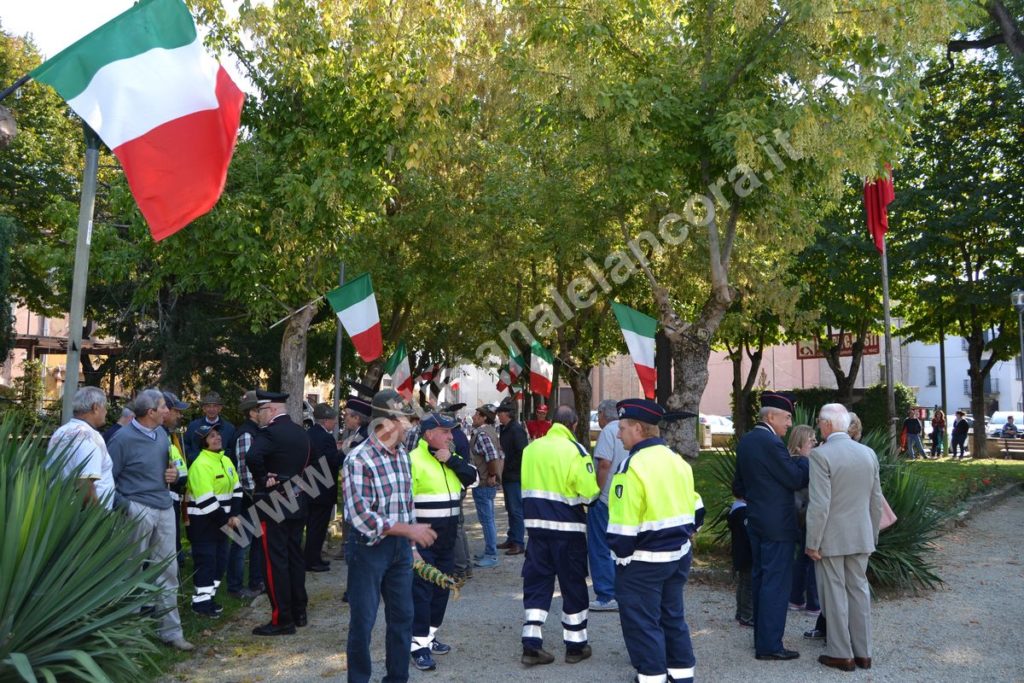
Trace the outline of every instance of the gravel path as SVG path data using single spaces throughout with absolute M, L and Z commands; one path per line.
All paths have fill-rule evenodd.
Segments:
M 702 681 L 736 681 L 741 680 L 800 681 L 1024 681 L 1024 654 L 1019 626 L 1024 605 L 1024 574 L 1019 541 L 1024 524 L 1024 496 L 1015 495 L 987 511 L 978 512 L 965 527 L 955 528 L 940 539 L 938 552 L 944 588 L 916 596 L 882 600 L 874 603 L 874 669 L 849 674 L 824 668 L 816 661 L 824 646 L 800 636 L 814 621 L 802 613 L 789 613 L 786 644 L 802 653 L 801 659 L 790 662 L 759 662 L 753 658 L 752 630 L 739 627 L 732 619 L 734 604 L 731 586 L 695 581 L 686 588 L 686 604 L 697 657 L 697 678 Z M 453 646 L 453 653 L 439 659 L 437 672 L 410 671 L 412 682 L 513 681 L 629 681 L 633 679 L 616 613 L 591 613 L 588 627 L 595 655 L 583 664 L 567 665 L 562 662 L 558 593 L 545 629 L 547 647 L 559 658 L 551 665 L 527 670 L 520 665 L 521 591 L 519 572 L 523 559 L 503 557 L 498 568 L 477 571 L 458 600 L 450 603 L 441 637 Z M 348 607 L 340 600 L 344 582 L 344 564 L 335 560 L 331 573 L 306 575 L 310 598 L 310 625 L 294 637 L 256 639 L 249 630 L 269 616 L 266 598 L 259 599 L 235 621 L 209 636 L 195 657 L 164 679 L 197 682 L 226 682 L 344 680 Z M 373 637 L 375 677 L 383 676 L 383 610 Z M 466 528 L 479 530 L 471 517 Z M 471 546 L 480 546 L 471 533 Z

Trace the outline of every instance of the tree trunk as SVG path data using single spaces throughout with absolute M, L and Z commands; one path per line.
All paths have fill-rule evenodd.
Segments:
M 288 414 L 298 425 L 303 423 L 303 405 L 307 347 L 309 325 L 315 314 L 315 307 L 308 306 L 288 319 L 282 338 L 280 355 L 281 367 L 281 390 L 289 394 L 287 402 Z
M 858 376 L 864 352 L 865 340 L 868 330 L 869 321 L 865 320 L 856 332 L 851 350 L 851 365 L 848 373 L 843 371 L 841 363 L 841 349 L 844 333 L 840 330 L 840 343 L 825 353 L 825 359 L 835 378 L 837 385 L 837 400 L 849 409 L 853 405 L 853 389 Z M 820 347 L 824 341 L 819 335 L 818 342 Z M 831 333 L 828 339 L 831 343 Z
M 590 415 L 593 389 L 590 377 L 592 366 L 587 367 L 581 366 L 575 371 L 567 372 L 567 381 L 574 394 L 574 407 L 578 416 L 578 420 L 575 434 L 578 441 L 589 449 L 591 444 L 590 435 Z
M 973 325 L 970 330 L 967 353 L 969 362 L 968 374 L 971 382 L 971 407 L 974 420 L 974 433 L 971 448 L 972 457 L 981 458 L 986 456 L 986 448 L 987 436 L 985 428 L 986 408 L 984 390 L 984 383 L 994 365 L 994 352 L 985 363 L 982 359 L 985 343 L 981 325 Z
M 666 407 L 671 411 L 683 410 L 694 413 L 699 413 L 700 400 L 708 378 L 708 363 L 711 350 L 709 341 L 698 339 L 694 334 L 684 334 L 681 339 L 673 344 L 674 381 L 672 394 Z M 700 445 L 697 441 L 696 426 L 698 419 L 695 418 L 664 423 L 663 436 L 672 447 L 688 458 L 695 458 L 699 455 Z
M 752 426 L 748 421 L 751 411 L 751 395 L 762 363 L 764 342 L 762 336 L 759 348 L 752 353 L 747 352 L 751 363 L 745 380 L 742 375 L 742 345 L 737 349 L 736 354 L 730 356 L 733 363 L 733 421 L 736 439 L 747 432 Z

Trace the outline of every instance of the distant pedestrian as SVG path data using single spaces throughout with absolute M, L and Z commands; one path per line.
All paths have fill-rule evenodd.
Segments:
M 908 455 L 908 459 L 913 460 L 917 459 L 917 454 L 920 453 L 920 457 L 925 458 L 926 454 L 922 442 L 923 424 L 915 409 L 910 409 L 907 417 L 904 421 L 903 431 L 906 436 L 906 450 Z
M 946 418 L 944 413 L 941 409 L 937 409 L 931 421 L 932 431 L 931 438 L 932 442 L 931 447 L 931 455 L 934 460 L 943 455 L 945 450 L 946 424 Z
M 329 475 L 330 484 L 326 486 L 318 482 L 318 490 L 316 495 L 310 497 L 309 509 L 306 525 L 304 556 L 306 570 L 313 572 L 330 571 L 330 563 L 321 555 L 338 498 L 338 477 L 341 464 L 341 454 L 333 434 L 337 421 L 337 412 L 328 403 L 318 403 L 313 409 L 313 417 L 316 423 L 307 431 L 311 449 L 310 466 Z
M 497 488 L 501 483 L 504 460 L 499 437 L 495 427 L 496 414 L 491 406 L 484 405 L 477 408 L 472 417 L 474 429 L 471 444 L 472 462 L 479 473 L 479 483 L 472 490 L 478 520 L 482 528 L 484 547 L 482 552 L 475 557 L 475 566 L 483 568 L 495 567 L 498 563 L 497 552 L 497 536 L 494 504 Z
M 120 416 L 117 421 L 102 433 L 102 437 L 105 443 L 109 443 L 119 430 L 131 423 L 132 419 L 136 416 L 129 404 L 122 408 Z
M 187 427 L 184 437 L 185 456 L 189 464 L 199 452 L 199 447 L 195 437 L 199 427 L 204 424 L 211 426 L 217 424 L 221 425 L 221 433 L 225 444 L 231 445 L 235 442 L 234 431 L 234 426 L 220 415 L 223 407 L 223 402 L 218 392 L 210 391 L 201 398 L 201 406 L 204 416 L 191 421 Z M 224 453 L 234 462 L 234 452 L 229 447 Z
M 496 410 L 497 419 L 501 425 L 499 431 L 501 448 L 504 454 L 505 461 L 502 479 L 505 506 L 508 519 L 508 527 L 506 541 L 497 545 L 497 549 L 505 549 L 507 555 L 516 555 L 523 554 L 525 550 L 525 530 L 523 512 L 521 474 L 522 452 L 530 442 L 525 429 L 515 418 L 516 407 L 511 403 L 502 403 Z
M 806 512 L 809 501 L 808 488 L 802 488 L 793 495 L 797 510 L 799 533 L 798 550 L 794 561 L 792 585 L 789 602 L 789 609 L 794 611 L 805 610 L 816 617 L 820 612 L 819 597 L 815 577 L 814 562 L 804 553 L 806 532 Z M 814 429 L 807 425 L 795 425 L 790 432 L 788 444 L 789 450 L 793 458 L 807 458 L 811 450 L 817 443 Z
M 955 414 L 955 418 L 953 423 L 950 452 L 951 459 L 962 460 L 966 455 L 965 445 L 970 427 L 969 423 L 966 419 L 964 411 L 958 410 Z

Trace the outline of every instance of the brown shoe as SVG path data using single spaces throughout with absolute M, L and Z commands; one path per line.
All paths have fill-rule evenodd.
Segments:
M 527 666 L 544 665 L 554 662 L 554 656 L 546 651 L 542 649 L 535 650 L 524 648 L 521 660 L 522 664 Z
M 505 554 L 508 555 L 516 555 L 523 554 L 525 551 L 524 546 L 517 544 L 513 543 L 509 548 Z
M 825 655 L 820 655 L 817 660 L 822 664 L 826 666 L 844 671 L 851 672 L 855 670 L 856 666 L 853 659 L 836 658 Z
M 857 667 L 864 669 L 870 669 L 872 661 L 870 657 L 854 657 L 854 661 Z
M 496 549 L 506 550 L 510 548 L 515 544 L 510 541 L 506 541 L 496 545 Z

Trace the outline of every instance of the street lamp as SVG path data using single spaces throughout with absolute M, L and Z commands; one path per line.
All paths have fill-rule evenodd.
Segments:
M 1011 293 L 1011 301 L 1018 314 L 1018 324 L 1020 347 L 1020 354 L 1018 357 L 1018 375 L 1021 382 L 1022 393 L 1021 398 L 1022 403 L 1024 403 L 1024 290 L 1016 290 Z

